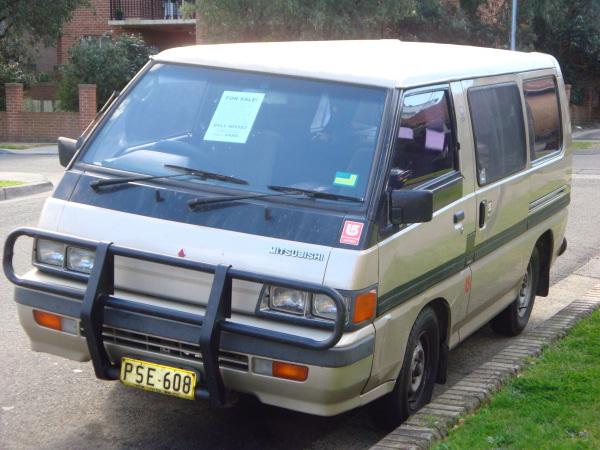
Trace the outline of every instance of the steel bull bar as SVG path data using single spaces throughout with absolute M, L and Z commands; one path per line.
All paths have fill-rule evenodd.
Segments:
M 343 333 L 346 318 L 343 298 L 336 290 L 322 285 L 240 270 L 224 265 L 212 265 L 134 249 L 117 245 L 110 242 L 101 242 L 43 230 L 23 227 L 15 230 L 7 236 L 3 253 L 3 269 L 6 276 L 11 282 L 20 287 L 41 291 L 82 301 L 80 318 L 95 373 L 98 379 L 114 380 L 119 378 L 120 364 L 111 361 L 104 345 L 102 333 L 105 308 L 111 308 L 200 326 L 200 331 L 197 338 L 204 366 L 206 387 L 196 387 L 195 393 L 198 398 L 208 398 L 212 406 L 223 406 L 226 402 L 226 392 L 218 364 L 220 337 L 222 331 L 315 350 L 326 350 L 336 345 Z M 325 340 L 316 340 L 231 321 L 232 279 L 275 285 L 327 295 L 334 300 L 337 308 L 337 317 L 330 327 L 333 331 Z M 214 278 L 204 315 L 195 314 L 141 303 L 114 297 L 114 256 L 130 258 L 213 274 Z M 17 240 L 23 236 L 52 240 L 69 245 L 95 250 L 95 261 L 89 276 L 78 274 L 75 278 L 87 281 L 87 287 L 83 289 L 22 278 L 16 275 L 13 265 L 14 247 Z

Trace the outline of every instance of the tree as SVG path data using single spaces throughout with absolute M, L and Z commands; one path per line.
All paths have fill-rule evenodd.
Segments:
M 69 20 L 77 7 L 88 4 L 90 0 L 0 0 L 0 57 L 7 62 L 13 60 L 22 60 L 24 53 L 37 42 L 41 41 L 48 45 L 55 43 L 59 36 L 63 23 Z
M 133 35 L 119 35 L 116 40 L 107 43 L 102 40 L 82 41 L 69 50 L 70 57 L 68 62 L 62 67 L 62 75 L 58 91 L 58 98 L 61 103 L 61 107 L 66 110 L 78 110 L 78 84 L 96 84 L 98 105 L 103 105 L 107 100 L 113 91 L 122 89 L 148 60 L 150 55 L 156 53 L 154 49 L 146 45 L 141 37 Z
M 539 51 L 554 55 L 560 62 L 566 81 L 574 85 L 573 98 L 575 102 L 582 101 L 581 93 L 584 88 L 600 78 L 600 0 L 531 0 L 523 2 L 521 16 L 521 46 L 529 45 Z
M 479 32 L 480 44 L 491 44 L 496 35 L 489 30 L 490 26 L 480 23 L 476 14 L 477 6 L 482 0 L 463 0 L 471 7 L 472 15 L 463 10 L 462 2 L 457 3 L 444 0 L 291 0 L 282 1 L 261 0 L 196 0 L 197 15 L 202 22 L 201 28 L 204 42 L 222 42 L 329 39 L 401 38 L 407 40 L 418 40 L 462 43 L 469 42 L 475 29 Z

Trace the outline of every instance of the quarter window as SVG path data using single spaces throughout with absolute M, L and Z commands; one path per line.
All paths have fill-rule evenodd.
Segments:
M 469 103 L 475 143 L 478 179 L 480 185 L 488 184 L 516 172 L 525 167 L 526 157 L 523 116 L 520 96 L 518 86 L 513 83 L 487 87 L 469 89 Z
M 456 146 L 451 119 L 447 91 L 442 90 L 422 93 L 410 94 L 405 97 L 403 102 L 400 125 L 397 133 L 390 176 L 390 187 L 394 189 L 411 186 L 437 177 L 455 170 L 457 166 Z
M 531 159 L 535 160 L 559 150 L 561 146 L 561 125 L 557 87 L 554 77 L 547 77 L 523 82 L 523 88 L 526 104 L 528 120 L 529 135 Z

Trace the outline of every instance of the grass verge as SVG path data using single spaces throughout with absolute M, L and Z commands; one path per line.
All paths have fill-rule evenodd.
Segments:
M 588 141 L 580 140 L 582 141 L 576 140 L 578 141 L 572 141 L 571 147 L 573 151 L 598 150 L 600 150 L 600 141 Z
M 446 439 L 434 446 L 434 450 L 484 449 L 599 449 L 600 443 L 600 310 L 577 324 L 566 337 L 545 350 L 539 359 L 532 359 L 525 371 L 493 396 L 490 403 L 483 407 L 450 432 Z
M 0 188 L 3 187 L 8 187 L 21 185 L 26 183 L 20 181 L 4 180 L 0 180 Z
M 0 143 L 0 149 L 13 150 L 20 150 L 48 145 L 49 144 L 43 144 L 39 143 L 33 144 L 16 144 Z

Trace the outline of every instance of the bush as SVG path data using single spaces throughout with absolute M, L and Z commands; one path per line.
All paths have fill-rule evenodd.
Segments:
M 5 83 L 12 83 L 14 82 L 23 83 L 26 88 L 35 80 L 32 74 L 26 72 L 19 63 L 6 63 L 0 62 L 0 110 L 6 110 L 5 97 Z
M 58 94 L 62 109 L 75 112 L 78 108 L 78 84 L 97 84 L 97 100 L 99 108 L 106 102 L 114 90 L 121 90 L 148 60 L 149 56 L 156 52 L 153 48 L 146 45 L 141 37 L 133 35 L 121 35 L 115 40 L 107 43 L 105 39 L 88 41 L 84 40 L 71 48 L 69 61 L 61 69 L 61 80 L 59 85 Z

